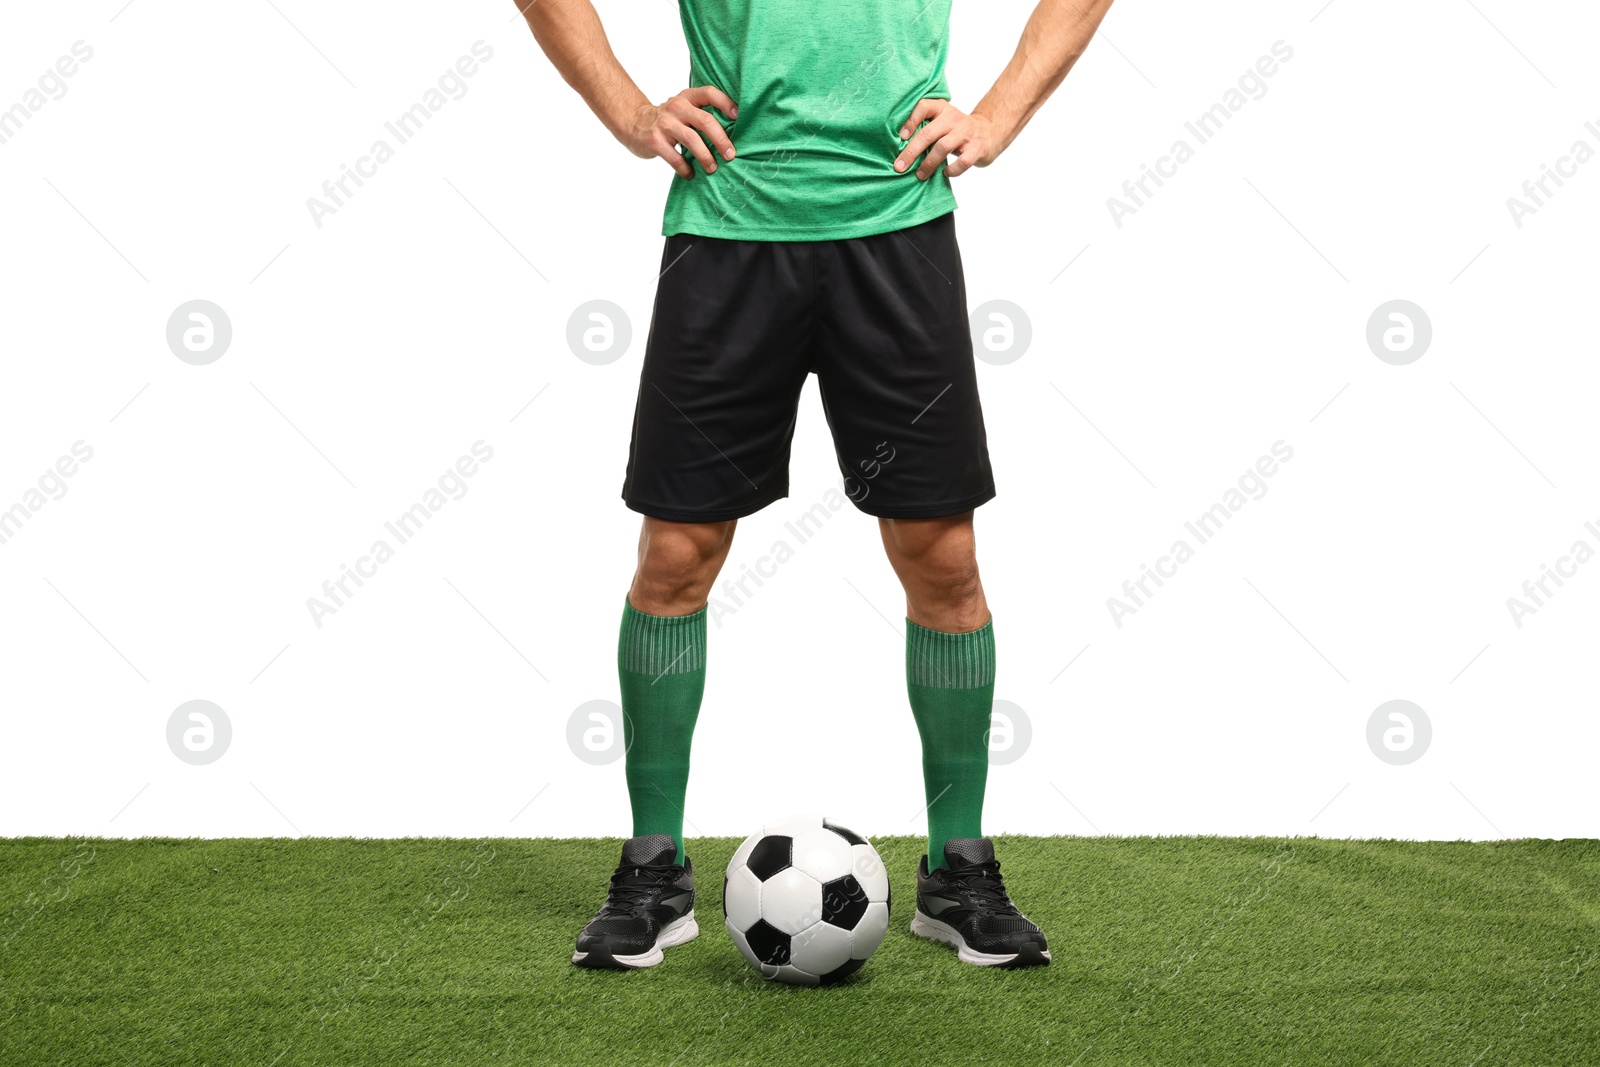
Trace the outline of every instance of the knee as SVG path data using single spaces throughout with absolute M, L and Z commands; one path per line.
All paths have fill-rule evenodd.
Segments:
M 988 619 L 988 610 L 975 553 L 968 551 L 942 551 L 901 558 L 897 566 L 906 595 L 908 616 L 920 625 L 949 632 L 964 632 L 980 628 Z
M 674 524 L 647 522 L 640 543 L 638 565 L 629 596 L 630 602 L 638 611 L 660 615 L 692 614 L 705 606 L 709 592 L 728 550 L 733 524 Z
M 984 613 L 984 599 L 976 557 L 917 561 L 917 580 L 908 584 L 908 598 L 924 613 L 945 617 L 953 615 L 968 619 Z M 978 618 L 973 627 L 982 626 L 983 619 Z

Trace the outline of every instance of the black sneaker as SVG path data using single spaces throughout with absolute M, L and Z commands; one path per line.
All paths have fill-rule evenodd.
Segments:
M 684 865 L 675 865 L 676 845 L 671 835 L 658 834 L 631 838 L 623 844 L 621 862 L 612 877 L 604 906 L 579 934 L 571 963 L 582 967 L 621 970 L 651 967 L 663 961 L 663 949 L 693 940 L 699 932 L 693 913 L 693 868 L 686 855 Z
M 915 914 L 910 927 L 912 934 L 957 947 L 959 959 L 969 964 L 1015 968 L 1048 965 L 1051 958 L 1043 932 L 1017 909 L 1005 891 L 990 838 L 959 838 L 946 841 L 944 849 L 948 866 L 929 873 L 925 854 L 919 865 Z

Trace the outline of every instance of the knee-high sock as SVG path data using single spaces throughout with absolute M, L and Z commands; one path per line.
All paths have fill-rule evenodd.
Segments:
M 638 611 L 625 601 L 618 651 L 618 665 L 624 721 L 625 766 L 633 819 L 633 835 L 670 834 L 678 846 L 676 862 L 683 863 L 683 821 L 692 737 L 704 690 L 706 645 L 706 609 L 688 616 L 653 616 Z
M 944 843 L 950 838 L 979 837 L 988 763 L 988 740 L 993 704 L 995 653 L 992 620 L 979 629 L 965 633 L 948 633 L 924 628 L 907 619 L 906 667 L 908 695 L 921 738 L 928 823 L 928 869 L 946 866 Z

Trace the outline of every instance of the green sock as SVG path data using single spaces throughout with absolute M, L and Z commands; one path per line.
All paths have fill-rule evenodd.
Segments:
M 992 620 L 979 629 L 965 633 L 948 633 L 928 629 L 907 620 L 906 668 L 908 695 L 921 738 L 928 823 L 928 869 L 947 866 L 943 843 L 952 838 L 979 837 L 988 762 L 988 733 L 991 723 L 994 685 L 995 653 Z
M 662 617 L 638 612 L 626 599 L 618 647 L 618 665 L 624 721 L 625 766 L 633 819 L 632 835 L 670 834 L 677 845 L 676 863 L 684 862 L 683 824 L 692 737 L 704 690 L 707 610 L 684 616 Z

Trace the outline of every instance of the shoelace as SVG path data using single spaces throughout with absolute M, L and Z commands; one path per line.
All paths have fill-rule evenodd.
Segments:
M 616 871 L 612 877 L 610 889 L 602 911 L 602 915 L 631 914 L 634 910 L 652 903 L 668 889 L 679 873 L 679 868 L 672 866 L 636 865 Z
M 954 870 L 945 878 L 946 885 L 963 893 L 978 903 L 982 911 L 1004 914 L 1020 914 L 1007 895 L 1000 877 L 999 862 L 995 861 Z

